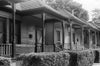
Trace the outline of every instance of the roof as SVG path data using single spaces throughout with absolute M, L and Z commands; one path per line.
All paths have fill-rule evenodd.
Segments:
M 99 30 L 97 26 L 95 26 L 97 25 L 92 22 L 88 22 L 88 25 L 95 29 Z
M 70 19 L 72 19 L 77 20 L 75 22 L 83 24 L 94 28 L 94 26 L 96 30 L 96 27 L 93 25 L 88 24 L 90 23 L 85 22 L 78 18 L 74 16 L 74 15 L 63 9 L 56 9 L 58 10 L 54 9 L 48 5 L 44 2 L 40 0 L 27 0 L 29 1 L 23 0 L 13 0 L 15 1 L 19 1 L 21 2 L 20 3 L 17 3 L 16 5 L 16 9 L 20 11 L 22 11 L 20 12 L 24 15 L 30 15 L 44 12 L 47 13 L 48 13 L 58 18 L 65 20 L 69 18 Z M 26 2 L 22 2 L 21 1 L 25 1 Z
M 36 11 L 38 14 L 40 10 L 41 13 L 42 11 L 45 12 L 49 13 L 57 17 L 65 20 L 69 18 L 69 19 L 73 19 L 77 20 L 78 23 L 86 24 L 86 22 L 82 21 L 78 18 L 73 15 L 67 11 L 63 9 L 57 9 L 57 10 L 52 8 L 52 7 L 49 6 L 45 3 L 40 0 L 30 0 L 30 1 L 18 3 L 16 5 L 16 9 L 22 11 L 22 12 L 24 15 L 28 15 L 31 14 L 29 15 L 33 14 L 31 13 L 36 14 Z M 26 4 L 27 4 L 27 5 L 26 6 Z
M 16 5 L 16 9 L 20 11 L 23 11 L 21 12 L 25 15 L 30 15 L 28 14 L 32 15 L 33 14 L 31 13 L 36 14 L 36 11 L 38 13 L 45 12 L 53 15 L 61 19 L 67 20 L 66 19 L 66 18 L 70 18 L 72 16 L 68 13 L 69 14 L 65 13 L 67 14 L 64 13 L 63 15 L 62 11 L 58 10 L 60 11 L 58 11 L 49 6 L 45 3 L 40 0 L 30 0 L 30 1 L 18 3 Z M 27 4 L 27 5 L 26 6 L 26 4 Z
M 98 23 L 94 22 L 94 23 L 100 30 L 100 23 Z

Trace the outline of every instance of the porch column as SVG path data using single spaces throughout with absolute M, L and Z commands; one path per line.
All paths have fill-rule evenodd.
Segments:
M 82 45 L 84 46 L 84 27 L 82 25 Z M 82 48 L 84 49 L 84 47 Z
M 6 22 L 8 23 L 6 23 L 7 25 L 6 29 L 7 27 L 7 34 L 6 39 L 7 37 L 6 43 L 9 44 L 9 19 L 8 17 Z
M 53 23 L 53 40 L 54 52 L 56 51 L 55 40 L 55 36 L 54 35 L 55 31 L 54 33 L 55 29 L 55 23 Z
M 15 57 L 16 52 L 14 51 L 16 51 L 15 38 L 15 14 L 16 10 L 15 5 L 16 4 L 12 3 L 12 7 L 13 11 L 12 15 L 13 25 L 12 31 L 13 33 L 12 46 L 12 57 Z
M 97 46 L 97 39 L 96 30 L 95 33 L 95 49 Z
M 91 39 L 90 41 L 91 36 L 90 38 L 90 32 L 91 32 L 89 28 L 88 31 L 89 39 L 88 37 L 89 41 L 88 40 L 89 45 L 89 50 L 91 47 L 91 41 L 90 43 Z
M 70 23 L 70 50 L 72 50 L 72 37 L 73 39 L 72 30 L 72 23 Z
M 98 48 L 99 40 L 99 31 L 97 31 L 97 46 Z
M 35 26 L 35 52 L 37 52 L 37 26 Z
M 63 50 L 64 50 L 65 38 L 65 30 L 64 21 L 61 22 L 62 26 L 62 40 Z
M 44 52 L 45 46 L 45 13 L 42 13 L 42 52 Z

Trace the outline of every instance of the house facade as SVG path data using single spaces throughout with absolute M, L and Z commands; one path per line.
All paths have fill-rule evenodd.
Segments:
M 23 53 L 40 52 L 58 52 L 63 50 L 78 51 L 90 49 L 95 49 L 99 47 L 100 46 L 99 44 L 100 36 L 100 32 L 98 28 L 95 24 L 93 24 L 86 22 L 82 21 L 73 15 L 66 11 L 66 12 L 62 10 L 56 10 L 45 4 L 44 2 L 40 1 L 36 0 L 38 1 L 29 1 L 25 2 L 17 3 L 15 7 L 16 7 L 15 24 L 13 22 L 12 8 L 8 7 L 0 7 L 1 8 L 0 13 L 0 56 L 7 56 L 11 57 L 13 55 L 17 56 Z M 13 29 L 14 27 L 14 31 Z M 14 40 L 14 44 L 13 42 Z

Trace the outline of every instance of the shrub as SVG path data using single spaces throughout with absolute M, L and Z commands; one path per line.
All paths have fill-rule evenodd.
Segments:
M 82 51 L 64 51 L 67 52 L 70 54 L 70 58 L 69 65 L 72 66 L 92 66 L 94 62 L 94 54 L 92 50 L 86 50 Z
M 94 58 L 94 63 L 99 63 L 100 61 L 100 49 L 96 49 L 92 51 L 94 51 L 94 56 L 95 60 Z
M 3 57 L 0 57 L 0 66 L 10 66 L 11 59 Z
M 88 50 L 86 51 L 82 51 L 78 52 L 77 60 L 78 66 L 92 66 L 94 62 L 94 54 L 92 50 Z
M 77 53 L 75 52 L 69 52 L 70 56 L 69 65 L 72 66 L 77 66 Z
M 68 66 L 69 62 L 69 59 L 70 57 L 68 53 L 60 52 L 52 53 L 54 52 L 48 53 L 50 52 L 46 52 L 44 53 L 36 53 L 24 54 L 18 57 L 17 56 L 17 60 L 22 60 L 23 61 L 22 66 Z

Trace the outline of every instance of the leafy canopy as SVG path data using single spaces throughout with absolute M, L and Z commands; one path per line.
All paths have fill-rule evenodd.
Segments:
M 83 10 L 82 5 L 72 0 L 46 0 L 46 3 L 52 7 L 57 10 L 59 7 L 59 9 L 63 9 L 71 13 L 75 16 L 79 18 L 84 21 L 88 21 L 89 19 L 88 13 L 84 8 Z

